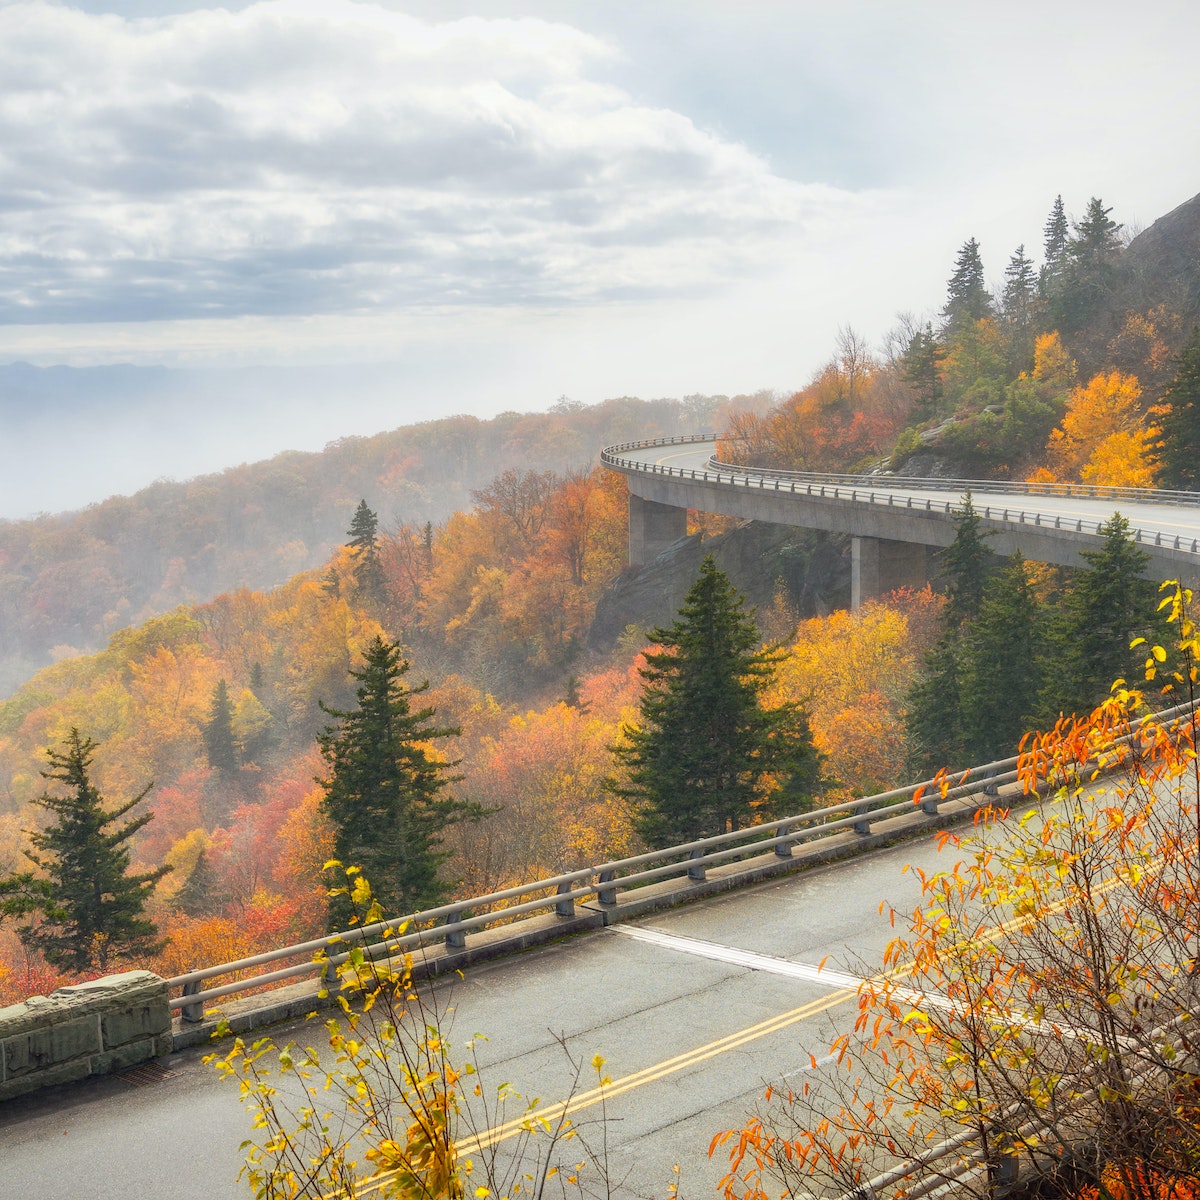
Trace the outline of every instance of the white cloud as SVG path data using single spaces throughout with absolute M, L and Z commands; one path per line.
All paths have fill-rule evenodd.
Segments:
M 640 104 L 603 77 L 618 52 L 607 41 L 549 21 L 463 19 L 437 25 L 355 0 L 264 0 L 234 13 L 219 9 L 141 20 L 89 14 L 37 0 L 0 7 L 0 210 L 0 321 L 30 324 L 326 313 L 447 304 L 573 303 L 705 289 L 752 272 L 776 256 L 779 241 L 843 221 L 858 205 L 847 193 L 782 179 L 749 149 L 703 131 L 678 112 Z

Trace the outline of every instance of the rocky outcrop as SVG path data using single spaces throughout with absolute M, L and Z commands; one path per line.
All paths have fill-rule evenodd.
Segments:
M 670 624 L 697 576 L 702 559 L 709 553 L 753 606 L 769 605 L 779 582 L 783 584 L 801 616 L 849 604 L 849 562 L 846 539 L 801 528 L 750 521 L 725 534 L 709 538 L 697 534 L 678 540 L 651 563 L 626 570 L 600 599 L 588 638 L 589 647 L 602 651 L 609 650 L 630 625 L 646 629 Z
M 1136 294 L 1130 297 L 1131 306 L 1140 309 L 1161 303 L 1180 314 L 1186 327 L 1184 336 L 1200 318 L 1200 194 L 1187 201 L 1159 219 L 1130 242 L 1123 257 L 1123 265 L 1128 272 Z

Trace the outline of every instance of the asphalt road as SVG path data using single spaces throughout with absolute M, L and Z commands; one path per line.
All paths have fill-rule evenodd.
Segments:
M 882 899 L 911 907 L 919 887 L 901 868 L 910 861 L 929 869 L 938 857 L 932 840 L 926 839 L 544 947 L 483 966 L 437 988 L 435 1002 L 448 1008 L 452 1043 L 484 1033 L 479 1056 L 485 1090 L 505 1082 L 550 1106 L 569 1097 L 574 1061 L 603 1055 L 611 1082 L 604 1105 L 586 1104 L 572 1118 L 591 1142 L 599 1140 L 601 1112 L 607 1117 L 608 1169 L 616 1197 L 665 1196 L 678 1162 L 682 1197 L 711 1196 L 725 1164 L 706 1155 L 715 1132 L 740 1125 L 768 1083 L 801 1078 L 853 1019 L 852 984 L 875 968 L 893 931 L 877 910 Z M 168 1060 L 169 1078 L 138 1087 L 113 1077 L 0 1104 L 0 1198 L 15 1200 L 231 1199 L 251 1194 L 236 1179 L 249 1126 L 232 1085 L 220 1082 L 194 1049 Z M 322 1030 L 302 1026 L 274 1031 L 278 1040 L 318 1040 Z M 586 1093 L 593 1083 L 588 1067 L 578 1090 Z M 501 1142 L 501 1155 L 516 1143 Z

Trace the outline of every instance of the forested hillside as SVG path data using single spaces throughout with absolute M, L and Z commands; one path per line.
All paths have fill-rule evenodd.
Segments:
M 733 460 L 817 471 L 880 470 L 974 478 L 1038 478 L 1138 486 L 1177 482 L 1170 453 L 1157 448 L 1159 410 L 1178 371 L 1178 356 L 1200 317 L 1200 197 L 1184 204 L 1128 243 L 1111 207 L 1092 197 L 1080 218 L 1071 220 L 1060 197 L 1055 200 L 1042 231 L 1040 262 L 1021 245 L 1010 252 L 999 287 L 989 291 L 988 279 L 998 266 L 971 237 L 958 249 L 943 308 L 935 317 L 902 315 L 879 354 L 849 327 L 840 332 L 835 355 L 807 386 L 768 414 L 736 414 L 726 432 L 725 451 Z
M 46 753 L 92 743 L 91 780 L 112 805 L 150 791 L 134 812 L 154 817 L 130 832 L 135 870 L 173 869 L 156 886 L 149 910 L 168 944 L 139 958 L 167 974 L 318 931 L 326 924 L 320 869 L 334 845 L 327 795 L 329 730 L 354 703 L 364 655 L 405 660 L 432 731 L 420 753 L 434 756 L 465 819 L 445 829 L 444 884 L 466 896 L 638 850 L 639 813 L 624 800 L 615 748 L 645 718 L 647 623 L 587 641 L 601 599 L 630 589 L 624 478 L 589 465 L 601 443 L 725 422 L 724 452 L 814 469 L 867 468 L 1001 474 L 1195 487 L 1200 443 L 1200 343 L 1177 271 L 1164 300 L 1098 199 L 1074 224 L 1057 202 L 1046 225 L 1044 262 L 1014 253 L 999 297 L 987 288 L 979 245 L 961 247 L 938 320 L 905 319 L 880 356 L 849 329 L 811 384 L 770 410 L 756 403 L 622 401 L 486 422 L 452 418 L 108 502 L 82 514 L 0 527 L 6 582 L 3 638 L 31 661 L 65 631 L 104 648 L 45 666 L 0 705 L 0 909 L 45 828 Z M 1087 571 L 993 559 L 965 502 L 938 592 L 899 593 L 852 613 L 801 611 L 806 568 L 831 569 L 821 553 L 759 555 L 757 635 L 779 647 L 761 690 L 772 710 L 803 711 L 819 753 L 825 797 L 871 794 L 913 774 L 1002 756 L 1027 727 L 1097 703 L 1115 674 L 1137 677 L 1130 636 L 1155 636 L 1156 594 L 1119 518 Z M 0 1002 L 66 977 L 0 923 Z M 697 518 L 698 531 L 726 530 L 730 522 Z M 1157 261 L 1174 263 L 1154 226 Z
M 159 482 L 131 496 L 114 497 L 78 513 L 47 515 L 28 521 L 0 521 L 0 696 L 53 658 L 100 648 L 114 631 L 162 613 L 180 603 L 202 601 L 235 587 L 270 587 L 325 560 L 339 540 L 360 497 L 369 496 L 386 528 L 400 521 L 438 524 L 470 503 L 470 493 L 507 469 L 568 471 L 588 467 L 606 442 L 712 428 L 729 398 L 693 396 L 683 401 L 616 399 L 589 407 L 564 402 L 548 413 L 507 413 L 490 420 L 459 415 L 372 436 L 343 439 L 319 453 L 290 453 L 185 482 Z

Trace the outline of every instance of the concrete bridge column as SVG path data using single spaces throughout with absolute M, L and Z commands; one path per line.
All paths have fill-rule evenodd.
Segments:
M 629 523 L 629 561 L 632 566 L 652 562 L 663 550 L 687 534 L 687 509 L 647 500 L 630 492 L 628 499 Z
M 853 611 L 859 609 L 864 601 L 884 595 L 900 587 L 922 588 L 928 581 L 928 547 L 919 544 L 867 537 L 852 537 L 852 563 L 851 598 Z

